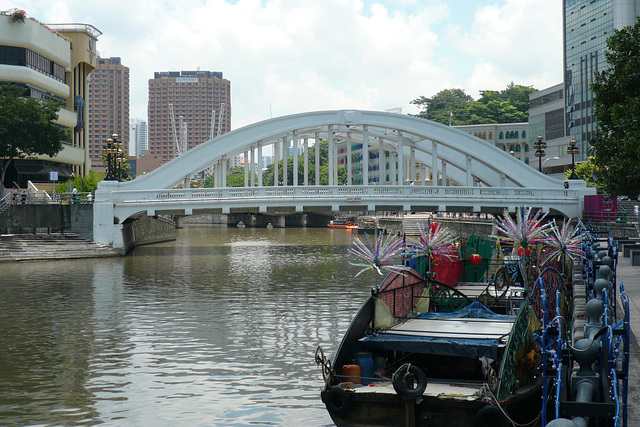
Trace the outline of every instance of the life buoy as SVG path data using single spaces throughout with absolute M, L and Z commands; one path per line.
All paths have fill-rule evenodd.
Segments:
M 404 364 L 394 372 L 392 380 L 394 389 L 398 395 L 405 399 L 417 398 L 423 394 L 427 386 L 427 378 L 425 373 L 421 369 L 414 365 L 410 364 Z
M 508 427 L 511 425 L 507 418 L 499 407 L 495 405 L 486 405 L 481 408 L 476 414 L 474 418 L 474 427 Z
M 341 388 L 334 385 L 328 392 L 325 397 L 325 404 L 329 412 L 332 412 L 338 415 L 343 415 L 349 410 L 351 403 L 351 399 L 348 392 Z

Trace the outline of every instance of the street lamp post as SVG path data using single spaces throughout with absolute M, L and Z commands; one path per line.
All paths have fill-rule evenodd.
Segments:
M 118 140 L 118 135 L 114 133 L 111 137 L 106 139 L 106 144 L 103 148 L 102 152 L 106 159 L 107 169 L 107 175 L 105 180 L 112 180 L 121 181 L 122 177 L 123 167 L 122 163 L 126 160 L 123 154 L 122 147 L 122 142 Z
M 572 171 L 568 179 L 578 179 L 578 178 L 575 172 L 575 155 L 580 153 L 578 152 L 580 152 L 578 147 L 576 146 L 577 142 L 573 139 L 569 142 L 569 146 L 567 149 L 567 154 L 571 154 L 572 158 Z
M 543 141 L 543 138 L 540 134 L 537 138 L 537 140 L 533 145 L 536 150 L 534 154 L 539 160 L 539 172 L 542 172 L 542 159 L 545 155 L 546 154 L 544 150 L 547 146 L 546 142 Z
M 106 144 L 103 148 L 102 152 L 105 157 L 107 168 L 107 174 L 104 180 L 113 180 L 115 179 L 113 175 L 112 161 L 113 141 L 111 137 L 106 139 Z

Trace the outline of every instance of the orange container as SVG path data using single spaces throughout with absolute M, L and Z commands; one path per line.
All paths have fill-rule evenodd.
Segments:
M 342 365 L 342 373 L 341 382 L 351 382 L 355 384 L 360 384 L 361 382 L 360 375 L 361 377 L 361 370 L 359 365 Z

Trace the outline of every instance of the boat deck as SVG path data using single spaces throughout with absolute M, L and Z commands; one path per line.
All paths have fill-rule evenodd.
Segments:
M 505 346 L 507 341 L 503 338 L 508 336 L 511 331 L 514 321 L 510 320 L 483 319 L 471 318 L 428 319 L 418 318 L 412 318 L 400 323 L 392 326 L 384 331 L 385 334 L 393 334 L 426 337 L 461 339 L 491 339 L 505 341 L 500 343 Z
M 423 397 L 436 397 L 442 399 L 469 400 L 470 401 L 479 399 L 483 397 L 483 384 L 467 384 L 441 383 L 428 381 Z M 377 382 L 368 386 L 356 387 L 351 390 L 359 394 L 364 393 L 397 394 L 391 382 Z

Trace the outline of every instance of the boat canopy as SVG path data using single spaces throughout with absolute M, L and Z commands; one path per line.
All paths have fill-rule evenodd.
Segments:
M 510 332 L 517 317 L 513 316 L 496 314 L 480 303 L 475 302 L 464 308 L 450 313 L 424 313 L 418 317 L 408 319 L 400 323 L 366 336 L 362 340 L 362 349 L 373 350 L 394 350 L 414 353 L 479 358 L 484 356 L 494 359 L 499 359 L 499 349 L 506 346 Z

